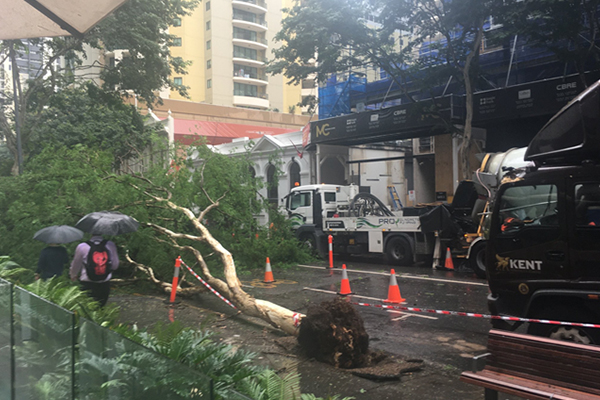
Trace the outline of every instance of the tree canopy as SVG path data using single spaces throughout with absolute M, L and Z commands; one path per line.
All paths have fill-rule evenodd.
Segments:
M 282 45 L 273 51 L 275 57 L 270 66 L 271 72 L 284 74 L 292 82 L 297 82 L 316 72 L 318 82 L 323 82 L 330 74 L 340 72 L 360 74 L 354 67 L 369 65 L 386 72 L 397 85 L 404 90 L 404 94 L 414 101 L 416 96 L 423 98 L 422 92 L 433 94 L 433 88 L 438 87 L 453 78 L 462 83 L 466 97 L 467 116 L 461 134 L 464 142 L 461 148 L 463 177 L 470 178 L 469 164 L 471 133 L 473 83 L 477 76 L 476 65 L 483 38 L 484 24 L 492 13 L 493 1 L 470 0 L 454 1 L 421 0 L 411 1 L 381 0 L 366 0 L 355 2 L 344 0 L 305 0 L 284 11 L 288 14 L 282 22 L 282 29 L 275 37 Z
M 117 93 L 121 96 L 137 96 L 148 104 L 153 104 L 160 99 L 156 96 L 158 91 L 167 87 L 186 95 L 186 87 L 176 84 L 171 78 L 172 73 L 183 75 L 189 63 L 179 58 L 170 57 L 169 46 L 174 38 L 167 31 L 174 18 L 179 18 L 191 12 L 197 4 L 197 0 L 130 0 L 105 19 L 81 39 L 70 37 L 47 39 L 38 39 L 26 42 L 16 41 L 5 41 L 0 44 L 0 60 L 9 60 L 17 73 L 16 57 L 26 54 L 30 45 L 39 46 L 44 55 L 42 67 L 22 86 L 19 80 L 15 89 L 18 95 L 18 122 L 14 112 L 12 91 L 0 94 L 0 136 L 6 139 L 7 146 L 14 158 L 13 174 L 17 172 L 17 145 L 16 122 L 20 128 L 20 137 L 27 157 L 33 133 L 26 121 L 35 120 L 48 104 L 49 99 L 65 88 L 70 88 L 93 79 L 108 93 Z M 122 50 L 123 57 L 110 62 L 89 59 L 86 51 L 91 48 L 106 53 Z M 100 100 L 109 98 L 100 96 Z
M 503 37 L 510 35 L 520 35 L 524 37 L 530 46 L 545 49 L 552 51 L 561 62 L 574 65 L 581 78 L 583 87 L 588 87 L 583 73 L 590 71 L 595 71 L 599 70 L 600 49 L 597 44 L 600 32 L 600 0 L 525 0 L 505 0 L 500 6 L 500 10 L 497 14 L 496 22 L 502 24 L 505 28 L 501 31 Z

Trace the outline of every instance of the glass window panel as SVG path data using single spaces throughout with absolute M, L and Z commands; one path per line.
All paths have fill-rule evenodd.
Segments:
M 82 318 L 79 335 L 80 349 L 80 363 L 78 377 L 79 390 L 81 399 L 108 400 L 127 400 L 132 399 L 149 400 L 210 399 L 210 378 L 179 363 L 142 346 L 118 334 Z
M 336 193 L 334 192 L 325 192 L 324 195 L 324 199 L 326 203 L 331 203 L 331 202 L 335 203 L 336 199 Z
M 529 225 L 558 226 L 557 201 L 557 188 L 553 185 L 532 185 L 530 186 L 517 186 L 508 188 L 502 195 L 500 199 L 500 210 L 499 215 L 501 219 L 500 223 L 501 231 L 506 232 L 519 230 L 523 227 Z
M 74 359 L 73 355 L 74 347 L 73 327 L 74 317 L 72 313 L 24 290 L 15 286 L 13 294 L 14 310 L 15 399 L 41 398 L 56 399 L 73 399 L 73 367 Z
M 575 207 L 576 213 L 576 224 L 581 226 L 600 227 L 600 184 L 596 183 L 586 183 L 582 184 L 575 185 L 575 197 L 576 203 Z
M 0 399 L 11 399 L 11 383 L 12 371 L 11 366 L 12 358 L 12 354 L 10 350 L 11 340 L 11 307 L 12 285 L 7 281 L 0 279 Z
M 290 209 L 293 210 L 297 209 L 299 207 L 306 207 L 311 205 L 311 202 L 312 192 L 295 192 L 292 196 Z

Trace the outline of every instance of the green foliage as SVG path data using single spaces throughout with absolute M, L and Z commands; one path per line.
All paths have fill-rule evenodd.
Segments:
M 262 183 L 250 175 L 247 156 L 235 158 L 213 153 L 205 146 L 194 148 L 199 157 L 195 165 L 183 160 L 179 171 L 169 173 L 159 165 L 145 175 L 154 185 L 128 175 L 115 175 L 111 173 L 112 156 L 108 153 L 96 151 L 83 146 L 76 146 L 71 149 L 63 147 L 47 148 L 29 162 L 25 174 L 15 177 L 0 177 L 0 254 L 10 255 L 12 259 L 26 269 L 34 271 L 38 256 L 45 244 L 32 240 L 35 232 L 47 226 L 64 224 L 73 226 L 82 217 L 89 212 L 105 210 L 117 210 L 134 217 L 142 223 L 153 222 L 180 233 L 197 234 L 186 217 L 159 204 L 145 205 L 149 198 L 130 185 L 143 186 L 154 192 L 157 187 L 170 188 L 173 202 L 196 211 L 205 209 L 213 201 L 219 201 L 219 206 L 208 213 L 204 222 L 216 239 L 232 252 L 239 269 L 252 268 L 263 268 L 266 256 L 281 265 L 307 261 L 309 257 L 304 249 L 298 245 L 285 218 L 275 212 L 271 217 L 273 228 L 259 227 L 254 217 L 265 205 L 256 194 Z M 175 250 L 167 243 L 157 241 L 156 232 L 142 226 L 137 232 L 112 238 L 119 248 L 121 261 L 126 250 L 135 261 L 153 268 L 158 278 L 167 281 L 171 278 L 174 259 L 180 254 L 192 265 L 192 258 Z M 218 276 L 222 266 L 219 259 L 206 256 L 213 252 L 203 243 L 183 241 L 180 244 L 193 245 L 203 253 Z M 124 261 L 116 274 L 130 277 L 134 272 Z M 77 243 L 66 245 L 71 255 Z
M 150 144 L 152 130 L 144 125 L 144 118 L 137 112 L 133 106 L 124 104 L 120 96 L 114 93 L 103 91 L 90 82 L 80 87 L 69 87 L 50 95 L 46 100 L 46 106 L 38 114 L 31 114 L 24 129 L 30 129 L 31 141 L 26 145 L 25 152 L 35 156 L 43 149 L 49 147 L 65 147 L 72 148 L 82 144 L 88 147 L 99 149 L 108 152 L 114 156 L 113 167 L 118 169 L 123 160 L 134 159 L 139 155 L 139 149 L 146 149 Z
M 174 18 L 180 18 L 192 12 L 198 4 L 199 0 L 129 0 L 115 12 L 102 21 L 90 34 L 87 41 L 94 46 L 108 51 L 121 50 L 128 50 L 129 54 L 114 65 L 103 68 L 100 74 L 105 89 L 113 91 L 116 86 L 122 91 L 132 91 L 150 104 L 156 101 L 156 91 L 167 85 L 185 96 L 187 87 L 175 84 L 170 78 L 172 70 L 175 77 L 184 74 L 188 63 L 170 55 L 169 46 L 175 36 L 167 34 L 168 29 Z
M 562 62 L 568 64 L 572 63 L 584 80 L 583 75 L 586 70 L 598 70 L 598 61 L 600 57 L 600 48 L 595 44 L 598 39 L 598 30 L 600 26 L 600 0 L 584 0 L 567 1 L 559 0 L 508 0 L 499 3 L 495 21 L 503 25 L 503 29 L 499 31 L 501 41 L 515 34 L 527 39 L 529 45 L 548 49 L 556 54 L 557 58 Z
M 55 277 L 44 281 L 40 279 L 29 285 L 25 286 L 25 289 L 59 306 L 74 312 L 80 316 L 104 326 L 115 326 L 118 315 L 118 307 L 110 303 L 104 307 L 100 307 L 98 303 L 80 289 L 78 285 L 63 277 Z
M 0 143 L 0 176 L 6 176 L 10 175 L 11 170 L 14 160 L 8 148 L 5 143 Z
M 108 93 L 116 93 L 120 96 L 136 96 L 150 105 L 156 103 L 158 91 L 168 86 L 185 96 L 187 88 L 171 81 L 171 74 L 181 76 L 190 63 L 179 58 L 170 56 L 170 47 L 173 36 L 168 34 L 168 29 L 174 18 L 179 18 L 192 12 L 199 0 L 129 0 L 101 22 L 81 39 L 69 37 L 43 38 L 31 41 L 44 49 L 44 63 L 36 77 L 32 77 L 23 88 L 18 88 L 19 98 L 17 106 L 25 161 L 28 157 L 27 149 L 36 149 L 32 131 L 43 130 L 37 121 L 38 117 L 45 119 L 44 110 L 50 98 L 65 97 L 59 93 L 63 90 L 77 88 L 82 82 L 91 79 L 102 83 L 102 89 Z M 15 120 L 12 108 L 6 106 L 12 102 L 2 101 L 0 105 L 0 138 L 6 138 L 8 147 L 15 161 L 17 156 Z M 122 49 L 123 59 L 96 63 L 92 69 L 92 58 L 84 65 L 87 56 L 85 44 L 106 53 Z M 115 127 L 119 124 L 111 120 L 110 113 L 101 105 L 106 96 L 99 96 L 97 104 L 101 107 L 97 110 L 87 108 L 97 119 L 93 132 L 100 132 L 102 123 Z M 1 41 L 0 54 L 5 55 L 8 48 L 15 48 L 16 54 L 25 57 L 29 48 L 19 41 Z M 61 115 L 62 119 L 84 118 L 83 114 Z M 61 56 L 65 58 L 64 68 L 58 67 L 56 61 Z M 0 93 L 1 97 L 12 99 L 12 93 Z M 72 109 L 85 108 L 85 103 Z M 89 131 L 78 135 L 88 137 Z M 138 122 L 129 120 L 134 126 Z M 123 148 L 126 153 L 131 148 Z M 74 139 L 70 135 L 66 140 Z M 92 125 L 91 119 L 86 124 Z M 113 104 L 109 98 L 108 105 Z M 73 129 L 67 129 L 71 134 Z

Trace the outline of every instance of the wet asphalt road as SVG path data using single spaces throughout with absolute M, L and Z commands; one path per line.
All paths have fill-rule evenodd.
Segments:
M 485 353 L 488 332 L 492 325 L 488 319 L 403 311 L 390 311 L 375 307 L 357 306 L 370 336 L 370 346 L 375 349 L 383 350 L 409 358 L 422 359 L 449 369 L 465 370 L 470 368 L 472 356 Z M 332 299 L 340 289 L 342 263 L 346 264 L 349 281 L 353 294 L 349 299 L 354 303 L 382 304 L 378 299 L 387 299 L 391 267 L 378 258 L 351 258 L 335 260 L 333 274 L 326 269 L 327 262 L 318 263 L 281 271 L 272 266 L 276 281 L 274 285 L 260 285 L 261 279 L 243 282 L 245 290 L 257 297 L 272 301 L 300 312 L 306 312 L 308 304 Z M 409 267 L 394 267 L 401 296 L 406 299 L 405 307 L 488 314 L 486 299 L 488 291 L 487 282 L 478 278 L 469 270 L 456 264 L 454 271 L 433 270 L 430 265 L 417 264 Z

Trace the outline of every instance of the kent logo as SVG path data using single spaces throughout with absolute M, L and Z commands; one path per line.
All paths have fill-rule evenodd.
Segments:
M 513 259 L 509 260 L 509 265 L 510 269 L 526 270 L 541 271 L 541 267 L 542 261 L 536 260 L 516 260 Z
M 498 271 L 518 270 L 522 270 L 541 271 L 542 261 L 538 260 L 509 259 L 508 257 L 501 257 L 496 254 L 496 267 Z

